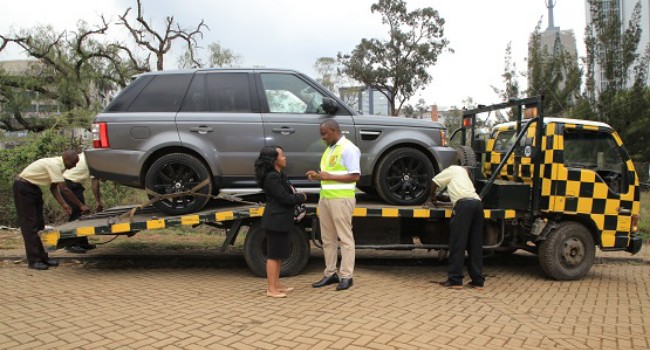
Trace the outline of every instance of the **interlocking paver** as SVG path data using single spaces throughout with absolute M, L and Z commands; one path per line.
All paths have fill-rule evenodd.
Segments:
M 110 267 L 66 262 L 61 267 L 42 272 L 25 269 L 24 264 L 0 264 L 0 315 L 0 348 L 83 349 L 310 349 L 516 349 L 641 349 L 650 346 L 650 265 L 643 262 L 597 264 L 582 281 L 564 282 L 550 281 L 541 276 L 534 257 L 523 257 L 516 263 L 487 263 L 487 288 L 481 292 L 470 290 L 453 291 L 441 288 L 430 282 L 445 279 L 445 266 L 432 260 L 407 261 L 394 265 L 362 262 L 357 264 L 354 287 L 350 291 L 336 292 L 334 286 L 316 289 L 309 285 L 322 274 L 322 261 L 314 260 L 301 276 L 283 279 L 286 284 L 298 287 L 286 299 L 271 299 L 264 296 L 266 280 L 251 276 L 244 266 L 163 268 L 132 266 Z

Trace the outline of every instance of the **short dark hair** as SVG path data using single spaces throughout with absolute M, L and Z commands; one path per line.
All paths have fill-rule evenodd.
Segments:
M 320 123 L 320 125 L 331 129 L 336 131 L 339 132 L 341 131 L 340 127 L 337 121 L 333 119 L 326 119 Z

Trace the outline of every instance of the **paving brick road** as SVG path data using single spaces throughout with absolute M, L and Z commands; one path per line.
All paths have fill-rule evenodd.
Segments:
M 284 282 L 297 288 L 286 300 L 265 297 L 265 280 L 251 276 L 240 257 L 230 257 L 216 267 L 198 260 L 172 268 L 162 263 L 171 257 L 159 257 L 160 265 L 126 257 L 107 259 L 100 256 L 92 261 L 78 261 L 68 256 L 60 267 L 43 272 L 28 269 L 23 265 L 7 258 L 0 265 L 0 349 L 404 349 L 650 349 L 650 266 L 646 260 L 611 260 L 594 266 L 586 278 L 573 282 L 555 282 L 542 278 L 535 257 L 519 254 L 511 259 L 487 259 L 487 287 L 484 291 L 443 289 L 430 282 L 445 279 L 445 266 L 432 258 L 403 259 L 363 258 L 371 253 L 363 253 L 358 261 L 353 289 L 338 293 L 333 288 L 313 289 L 308 285 L 321 277 L 322 261 L 318 257 L 311 260 L 306 271 L 299 276 L 288 278 Z M 184 256 L 174 256 L 176 262 Z

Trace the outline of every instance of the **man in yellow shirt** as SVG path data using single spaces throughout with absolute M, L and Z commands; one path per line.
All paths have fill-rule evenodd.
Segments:
M 352 228 L 352 219 L 356 200 L 355 196 L 356 184 L 360 177 L 360 150 L 352 142 L 342 135 L 339 124 L 334 119 L 327 119 L 320 124 L 320 132 L 321 138 L 328 146 L 321 159 L 320 171 L 309 170 L 306 174 L 309 180 L 317 180 L 321 182 L 320 198 L 318 206 L 321 236 L 326 267 L 322 279 L 312 284 L 315 289 L 331 284 L 338 283 L 336 290 L 340 291 L 349 289 L 353 283 L 353 273 L 355 261 L 355 243 Z M 337 274 L 338 245 L 341 251 L 340 280 Z
M 485 279 L 482 273 L 483 258 L 482 254 L 484 218 L 483 207 L 481 200 L 475 189 L 467 168 L 459 166 L 450 166 L 434 177 L 431 189 L 431 203 L 424 204 L 428 206 L 437 201 L 436 194 L 437 190 L 446 186 L 448 194 L 453 206 L 452 217 L 450 221 L 449 258 L 447 272 L 448 276 L 447 280 L 438 283 L 444 287 L 455 289 L 463 289 L 463 268 L 466 249 L 468 253 L 468 273 L 471 279 L 467 287 L 475 289 L 483 289 Z
M 52 194 L 57 201 L 69 215 L 72 211 L 70 207 L 64 200 L 63 196 L 80 207 L 82 212 L 88 212 L 89 208 L 79 201 L 65 185 L 63 174 L 64 170 L 73 168 L 78 162 L 78 155 L 72 150 L 68 150 L 60 157 L 44 158 L 37 160 L 26 167 L 15 179 L 13 186 L 14 200 L 19 223 L 24 242 L 29 269 L 46 270 L 51 266 L 58 266 L 58 262 L 49 258 L 37 233 L 44 228 L 42 191 L 39 186 L 49 186 Z
M 99 212 L 103 211 L 103 206 L 100 194 L 100 185 L 99 180 L 91 176 L 86 162 L 84 153 L 79 154 L 79 160 L 77 164 L 74 168 L 66 170 L 63 174 L 65 181 L 66 187 L 70 189 L 74 195 L 81 203 L 85 204 L 85 198 L 84 194 L 85 190 L 83 184 L 90 180 L 92 190 L 96 203 L 96 211 Z M 87 237 L 66 240 L 59 242 L 66 247 L 66 251 L 77 253 L 84 253 L 88 250 L 96 248 L 94 244 L 90 244 Z M 68 222 L 77 220 L 82 214 L 81 208 L 72 201 L 64 197 L 64 199 L 71 208 L 72 212 L 69 216 Z M 70 245 L 70 240 L 76 244 Z

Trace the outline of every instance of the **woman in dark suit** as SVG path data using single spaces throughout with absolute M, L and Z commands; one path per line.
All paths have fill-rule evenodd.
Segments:
M 293 290 L 294 288 L 284 286 L 279 282 L 281 259 L 288 258 L 291 249 L 289 233 L 294 223 L 294 205 L 305 203 L 307 197 L 305 193 L 294 193 L 287 176 L 281 171 L 286 167 L 287 161 L 282 148 L 278 146 L 266 146 L 261 150 L 258 158 L 255 162 L 255 173 L 256 181 L 265 192 L 267 200 L 260 227 L 266 231 L 267 243 L 267 262 L 266 266 L 268 283 L 267 296 L 272 297 L 286 297 L 286 292 Z

